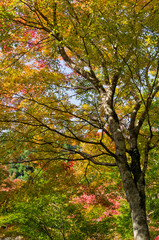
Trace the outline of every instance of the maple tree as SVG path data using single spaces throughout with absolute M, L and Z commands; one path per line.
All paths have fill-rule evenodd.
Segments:
M 92 239 L 102 239 L 115 238 L 116 234 L 115 229 L 115 223 L 112 224 L 114 220 L 119 213 L 119 195 L 115 192 L 113 193 L 110 189 L 112 184 L 99 185 L 94 182 L 95 186 L 89 187 L 81 181 L 81 175 L 76 169 L 76 172 L 71 169 L 65 168 L 63 162 L 55 163 L 51 162 L 47 168 L 38 174 L 37 168 L 31 176 L 32 178 L 26 182 L 24 181 L 21 182 L 21 188 L 12 190 L 6 192 L 8 195 L 6 200 L 2 203 L 1 211 L 2 215 L 0 218 L 0 226 L 4 226 L 3 233 L 7 236 L 13 236 L 22 235 L 26 239 L 76 239 L 88 239 L 89 236 Z M 105 227 L 107 230 L 107 235 L 105 232 Z M 2 189 L 4 193 L 6 189 Z M 80 166 L 76 166 L 77 169 Z
M 130 207 L 135 240 L 150 239 L 146 217 L 145 194 L 145 175 L 149 159 L 149 152 L 156 148 L 158 141 L 157 117 L 159 84 L 158 79 L 159 64 L 158 57 L 159 52 L 158 37 L 159 32 L 158 25 L 159 20 L 158 1 L 115 1 L 85 1 L 81 0 L 73 1 L 66 0 L 56 1 L 12 0 L 1 4 L 2 32 L 1 62 L 2 67 L 1 96 L 1 106 L 2 110 L 0 114 L 2 137 L 4 137 L 2 151 L 4 159 L 8 157 L 8 142 L 10 149 L 14 149 L 14 158 L 22 149 L 31 149 L 30 161 L 47 161 L 43 166 L 48 162 L 60 160 L 75 161 L 87 161 L 100 166 L 118 168 L 122 181 L 127 200 Z M 12 67 L 9 71 L 5 67 Z M 66 68 L 64 72 L 64 64 L 66 64 Z

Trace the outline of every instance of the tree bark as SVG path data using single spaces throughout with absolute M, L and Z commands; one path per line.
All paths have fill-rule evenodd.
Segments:
M 102 104 L 104 108 L 105 112 L 107 116 L 109 127 L 115 143 L 116 151 L 116 162 L 119 169 L 124 189 L 128 203 L 129 203 L 133 225 L 134 237 L 135 240 L 150 240 L 149 232 L 147 222 L 146 216 L 145 197 L 145 189 L 144 178 L 142 175 L 140 165 L 140 156 L 137 148 L 131 155 L 132 161 L 132 167 L 129 166 L 127 161 L 125 141 L 124 137 L 120 128 L 119 121 L 112 104 L 112 92 L 111 87 L 107 89 L 107 94 L 101 94 Z
M 129 166 L 127 166 L 121 163 L 118 163 L 118 165 L 124 188 L 126 195 L 126 197 L 130 207 L 131 214 L 133 226 L 134 238 L 136 240 L 150 240 L 149 232 L 147 223 L 146 214 L 145 202 L 145 198 L 142 193 L 142 196 L 135 183 L 130 170 L 129 171 Z M 143 186 L 142 186 L 143 188 L 145 187 Z

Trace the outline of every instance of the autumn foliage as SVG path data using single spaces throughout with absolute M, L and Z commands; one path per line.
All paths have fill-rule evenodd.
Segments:
M 159 85 L 158 81 L 159 67 L 159 50 L 158 37 L 159 13 L 157 0 L 150 1 L 146 0 L 127 1 L 87 0 L 8 0 L 0 3 L 0 108 L 0 171 L 1 175 L 0 182 L 1 209 L 0 226 L 9 226 L 1 231 L 3 235 L 13 236 L 22 235 L 24 239 L 93 239 L 132 239 L 133 233 L 135 240 L 157 238 L 158 232 L 157 187 L 158 167 L 158 115 Z

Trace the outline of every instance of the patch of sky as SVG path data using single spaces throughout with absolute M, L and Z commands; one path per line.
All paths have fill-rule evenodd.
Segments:
M 61 94 L 64 99 L 66 95 L 68 100 L 69 101 L 74 104 L 78 106 L 79 105 L 81 104 L 81 101 L 76 97 L 77 95 L 73 89 L 62 88 L 64 89 L 62 90 Z M 67 66 L 66 65 L 64 61 L 62 60 L 60 60 L 59 63 L 59 68 L 60 72 L 66 76 L 66 78 L 68 74 L 69 75 L 73 73 L 73 70 Z

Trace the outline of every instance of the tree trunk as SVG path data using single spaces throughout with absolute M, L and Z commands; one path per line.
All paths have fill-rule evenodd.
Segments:
M 133 226 L 134 238 L 136 240 L 150 240 L 149 232 L 147 223 L 146 214 L 145 203 L 145 199 L 140 193 L 135 183 L 134 184 L 134 180 L 132 177 L 131 171 L 129 170 L 129 166 L 124 165 L 119 163 L 118 165 L 123 183 L 124 188 L 126 195 L 128 203 L 129 203 L 131 214 Z
M 137 205 L 136 203 L 136 207 L 135 209 L 131 211 L 132 220 L 133 224 L 134 238 L 136 240 L 150 240 L 149 232 L 146 218 L 146 214 L 145 212 L 142 208 L 137 206 Z M 135 202 L 135 199 L 134 200 Z
M 150 240 L 149 232 L 147 222 L 146 216 L 145 197 L 145 189 L 144 178 L 142 175 L 140 165 L 140 156 L 137 148 L 134 149 L 131 156 L 132 160 L 132 167 L 130 168 L 127 161 L 125 141 L 124 137 L 121 130 L 118 118 L 113 107 L 112 101 L 113 97 L 113 87 L 107 87 L 107 94 L 102 93 L 101 96 L 102 102 L 108 121 L 109 127 L 115 143 L 116 151 L 116 162 L 119 169 L 123 185 L 130 208 L 133 226 L 134 236 L 134 240 Z M 131 146 L 134 147 L 134 144 Z M 137 144 L 137 138 L 136 141 Z

